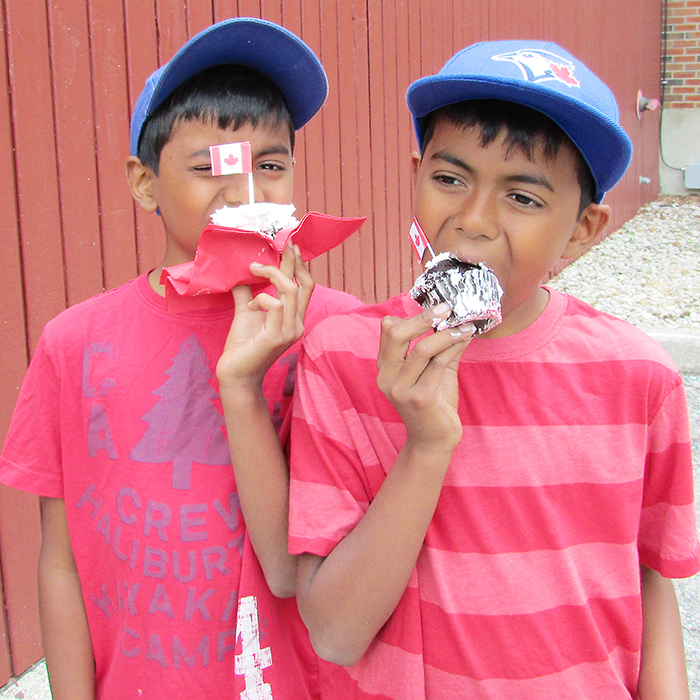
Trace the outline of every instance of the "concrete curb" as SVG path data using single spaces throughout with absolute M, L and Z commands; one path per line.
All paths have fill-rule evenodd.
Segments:
M 642 328 L 645 332 L 662 345 L 667 352 L 671 355 L 679 371 L 683 373 L 700 374 L 700 331 L 685 329 Z

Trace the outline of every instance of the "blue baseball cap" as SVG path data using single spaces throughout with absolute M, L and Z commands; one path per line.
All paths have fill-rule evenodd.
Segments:
M 161 103 L 179 86 L 189 78 L 210 67 L 227 64 L 243 65 L 256 70 L 271 80 L 280 90 L 288 106 L 295 129 L 300 129 L 321 108 L 328 94 L 328 83 L 325 71 L 314 53 L 301 39 L 279 25 L 258 18 L 238 17 L 216 23 L 199 33 L 182 46 L 172 59 L 149 76 L 135 106 L 131 121 L 130 147 L 132 155 L 137 155 L 140 138 L 145 123 Z
M 437 74 L 417 80 L 408 89 L 407 98 L 421 149 L 427 115 L 444 106 L 472 99 L 499 99 L 524 105 L 544 114 L 561 127 L 581 153 L 591 172 L 596 184 L 596 203 L 619 181 L 629 165 L 632 153 L 631 141 L 619 124 L 619 109 L 613 93 L 599 78 L 580 61 L 553 42 L 509 40 L 477 43 L 462 50 L 449 60 Z

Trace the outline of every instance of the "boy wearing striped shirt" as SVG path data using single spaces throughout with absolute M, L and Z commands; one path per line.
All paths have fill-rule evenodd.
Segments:
M 437 75 L 418 80 L 407 93 L 422 153 L 413 155 L 415 186 L 414 213 L 436 254 L 447 251 L 493 268 L 503 289 L 503 323 L 474 339 L 472 324 L 432 333 L 431 328 L 450 313 L 445 304 L 423 312 L 408 294 L 321 323 L 305 339 L 295 399 L 291 463 L 290 548 L 299 558 L 298 604 L 318 654 L 335 663 L 321 666 L 324 697 L 410 700 L 426 698 L 608 699 L 688 697 L 681 625 L 671 578 L 694 575 L 700 565 L 694 506 L 687 408 L 681 379 L 665 352 L 636 328 L 540 284 L 559 261 L 577 257 L 596 241 L 610 218 L 610 209 L 600 201 L 625 172 L 632 152 L 611 91 L 583 64 L 554 43 L 507 41 L 479 43 L 456 54 Z

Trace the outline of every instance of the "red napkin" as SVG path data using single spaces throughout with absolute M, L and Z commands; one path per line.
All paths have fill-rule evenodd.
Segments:
M 249 269 L 251 262 L 279 266 L 282 253 L 290 239 L 299 246 L 303 260 L 307 261 L 335 247 L 360 228 L 367 218 L 340 218 L 316 212 L 307 212 L 295 228 L 280 230 L 272 240 L 263 234 L 210 224 L 201 233 L 194 261 L 171 266 L 163 269 L 160 282 L 165 285 L 167 309 L 175 313 L 200 308 L 209 308 L 230 301 L 230 291 L 234 286 L 245 284 L 261 288 L 269 285 L 268 281 L 252 274 Z

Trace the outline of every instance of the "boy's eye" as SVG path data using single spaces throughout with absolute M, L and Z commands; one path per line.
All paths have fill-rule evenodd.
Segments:
M 444 173 L 436 173 L 432 178 L 439 183 L 449 186 L 458 186 L 463 184 L 462 180 L 456 176 Z
M 257 165 L 256 168 L 257 169 L 272 171 L 285 171 L 286 169 L 285 165 L 279 162 L 266 161 Z
M 192 170 L 199 173 L 199 172 L 206 173 L 211 171 L 211 163 L 205 163 L 207 164 L 203 164 L 192 166 Z
M 519 204 L 525 206 L 525 207 L 536 208 L 543 206 L 540 202 L 527 195 L 520 193 L 512 193 L 511 198 Z

